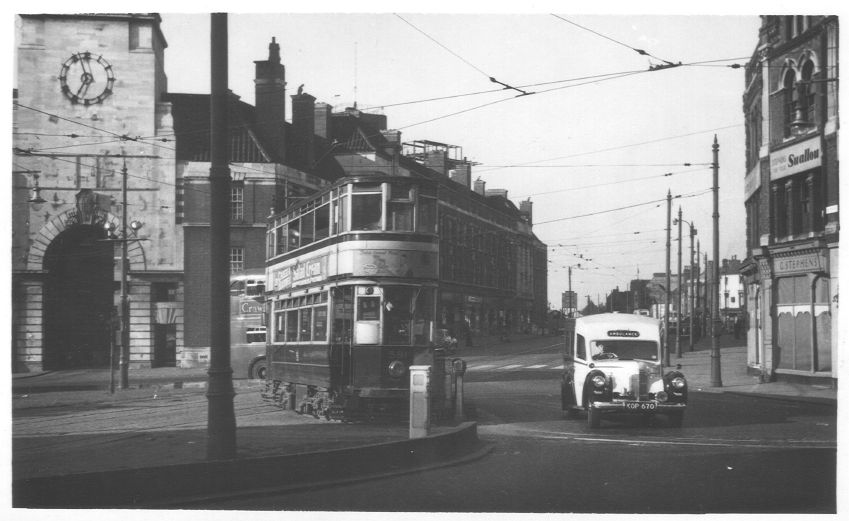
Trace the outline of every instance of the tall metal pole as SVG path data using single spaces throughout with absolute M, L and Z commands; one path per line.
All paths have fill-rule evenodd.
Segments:
M 681 335 L 682 292 L 683 285 L 682 282 L 682 210 L 679 204 L 678 221 L 678 240 L 677 273 L 677 302 L 676 325 L 676 355 L 678 359 L 682 357 L 680 341 Z
M 570 265 L 568 268 L 568 291 L 567 296 L 568 296 L 567 300 L 569 305 L 569 311 L 568 315 L 570 318 L 574 316 L 573 312 L 571 311 L 573 302 L 572 301 L 573 297 L 572 296 L 572 287 L 571 280 L 572 268 Z
M 230 364 L 229 283 L 229 225 L 230 171 L 228 165 L 228 30 L 226 13 L 211 13 L 211 153 L 210 186 L 211 197 L 210 214 L 210 359 L 207 396 L 208 402 L 207 455 L 209 459 L 233 458 L 236 453 L 236 430 L 233 400 L 232 369 Z
M 704 309 L 701 298 L 701 280 L 700 282 L 701 265 L 700 240 L 695 243 L 697 248 L 696 257 L 697 268 L 696 271 L 696 292 L 695 296 L 696 300 L 696 307 L 702 310 L 699 319 L 699 323 L 698 325 L 700 333 L 700 337 L 703 336 L 703 322 Z
M 694 349 L 694 334 L 693 323 L 695 311 L 695 282 L 696 272 L 694 262 L 694 236 L 696 232 L 693 226 L 693 223 L 689 223 L 690 227 L 690 269 L 689 284 L 690 288 L 689 295 L 690 299 L 689 308 L 689 350 L 691 353 Z
M 721 332 L 719 312 L 719 240 L 719 189 L 718 185 L 719 171 L 718 155 L 719 145 L 715 134 L 712 148 L 713 152 L 713 254 L 714 262 L 712 270 L 713 285 L 712 290 L 713 328 L 711 352 L 711 387 L 722 387 L 720 351 L 720 336 Z
M 127 195 L 127 169 L 125 161 L 122 170 L 122 219 L 121 252 L 121 300 L 120 304 L 121 310 L 121 342 L 119 360 L 119 383 L 120 389 L 128 389 L 129 385 L 128 378 L 129 354 L 130 328 L 128 289 L 128 227 L 127 216 L 128 212 Z
M 705 319 L 704 323 L 706 335 L 712 334 L 712 323 L 707 322 L 712 320 L 712 311 L 710 295 L 710 285 L 709 276 L 710 266 L 707 251 L 704 254 L 705 277 L 704 286 L 704 299 Z
M 671 239 L 671 202 L 672 198 L 670 189 L 667 196 L 666 255 L 666 292 L 664 318 L 664 330 L 665 338 L 664 355 L 665 365 L 671 366 L 669 345 L 670 341 L 669 336 L 669 306 L 671 298 L 671 275 L 670 271 Z

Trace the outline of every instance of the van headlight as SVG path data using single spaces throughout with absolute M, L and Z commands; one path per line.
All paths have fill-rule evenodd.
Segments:
M 405 363 L 399 360 L 394 360 L 389 364 L 388 369 L 389 375 L 396 378 L 403 376 L 407 368 Z
M 600 375 L 596 375 L 592 377 L 592 382 L 595 387 L 600 388 L 604 387 L 606 383 L 606 380 L 604 376 Z
M 679 376 L 672 379 L 670 382 L 671 385 L 674 389 L 679 390 L 683 389 L 686 385 L 686 382 L 684 378 Z

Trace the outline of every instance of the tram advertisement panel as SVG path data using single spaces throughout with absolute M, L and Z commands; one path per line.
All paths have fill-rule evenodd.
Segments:
M 269 268 L 268 275 L 268 291 L 281 291 L 318 282 L 342 274 L 349 274 L 353 276 L 380 276 L 433 279 L 437 277 L 437 265 L 435 252 L 409 249 L 354 249 L 290 262 Z
M 288 288 L 320 281 L 328 277 L 327 268 L 327 255 L 316 258 L 304 260 L 293 265 L 277 268 L 270 270 L 270 290 L 275 291 L 284 290 Z
M 425 278 L 437 278 L 435 256 L 432 252 L 403 250 L 375 249 L 363 249 L 354 252 L 353 269 L 353 276 L 387 276 Z

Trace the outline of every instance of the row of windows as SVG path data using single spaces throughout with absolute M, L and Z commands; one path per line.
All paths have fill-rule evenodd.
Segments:
M 792 136 L 794 131 L 815 124 L 816 98 L 816 91 L 815 84 L 811 82 L 815 72 L 812 60 L 806 60 L 801 66 L 798 79 L 795 69 L 790 68 L 785 72 L 782 83 L 783 93 L 783 137 L 788 138 Z
M 381 288 L 357 287 L 348 287 L 334 288 L 332 299 L 324 292 L 275 301 L 273 309 L 274 336 L 272 342 L 326 342 L 329 334 L 334 343 L 348 343 L 354 340 L 354 325 L 359 323 L 356 342 L 365 344 L 385 343 L 404 345 L 422 345 L 428 342 L 430 326 L 433 320 L 433 290 L 410 287 L 385 287 Z M 328 312 L 332 306 L 332 324 L 328 324 Z
M 310 300 L 305 297 L 283 300 L 275 302 L 274 319 L 274 342 L 323 342 L 327 340 L 327 319 L 328 315 L 327 292 L 314 295 L 310 295 Z
M 372 230 L 435 233 L 436 211 L 435 190 L 405 182 L 376 183 L 357 183 L 342 186 L 283 217 L 277 219 L 267 236 L 267 254 L 269 258 L 296 250 L 313 243 L 344 232 Z
M 812 232 L 822 231 L 824 227 L 823 211 L 824 212 L 820 169 L 816 171 L 799 174 L 776 181 L 771 184 L 774 211 L 772 222 L 773 228 L 772 232 L 776 238 L 782 238 L 802 235 Z

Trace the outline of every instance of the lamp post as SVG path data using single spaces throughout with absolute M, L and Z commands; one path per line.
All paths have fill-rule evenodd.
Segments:
M 664 355 L 665 366 L 671 365 L 669 349 L 669 302 L 671 298 L 671 289 L 670 258 L 671 240 L 670 236 L 671 232 L 671 188 L 668 192 L 667 199 L 666 256 L 666 292 L 664 318 L 664 334 L 665 338 Z
M 711 290 L 712 296 L 712 326 L 711 363 L 711 376 L 710 381 L 712 387 L 722 387 L 720 351 L 720 340 L 719 336 L 721 332 L 719 312 L 719 198 L 718 174 L 719 170 L 718 154 L 719 148 L 718 141 L 715 134 L 712 147 L 713 157 L 713 239 L 713 258 L 714 262 L 712 271 L 713 285 Z
M 128 224 L 127 185 L 127 168 L 125 162 L 122 168 L 122 216 L 120 236 L 114 238 L 115 227 L 113 223 L 106 223 L 105 228 L 109 237 L 105 240 L 111 242 L 121 242 L 120 271 L 121 294 L 120 307 L 120 320 L 121 338 L 119 360 L 119 389 L 127 389 L 129 385 L 128 369 L 129 365 L 130 317 L 129 306 L 128 269 L 128 242 L 140 240 L 136 235 L 137 231 L 142 227 L 142 223 L 135 220 Z M 114 364 L 110 355 L 110 391 L 114 390 L 114 379 L 113 374 Z M 130 228 L 133 234 L 130 238 Z
M 694 262 L 694 237 L 697 233 L 693 223 L 689 221 L 682 219 L 679 212 L 678 225 L 683 222 L 689 226 L 690 246 L 690 264 L 689 291 L 689 351 L 692 352 L 694 348 L 694 339 L 693 326 L 694 314 L 697 303 L 696 291 L 697 271 Z M 679 260 L 680 258 L 680 230 L 679 232 Z M 680 269 L 679 274 L 680 277 Z

